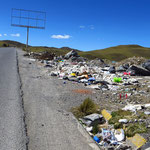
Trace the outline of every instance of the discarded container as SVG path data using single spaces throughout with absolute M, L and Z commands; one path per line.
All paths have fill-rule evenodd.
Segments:
M 122 96 L 121 93 L 119 95 L 121 101 Z
M 122 123 L 127 123 L 129 121 L 126 119 L 119 119 L 119 122 Z
M 100 142 L 100 139 L 96 136 L 95 135 L 93 139 L 98 143 Z
M 69 74 L 73 77 L 75 77 L 77 75 L 74 73 Z
M 130 73 L 125 72 L 122 74 L 126 75 L 130 75 L 132 73 L 128 72 Z
M 91 132 L 93 129 L 92 125 L 91 127 L 86 127 L 86 131 Z
M 117 131 L 116 129 L 114 135 L 118 142 L 123 141 L 125 138 L 124 130 L 122 129 L 118 129 Z
M 89 78 L 88 81 L 95 81 L 95 78 Z
M 122 81 L 122 78 L 115 77 L 113 80 L 115 80 L 113 81 L 118 83 Z
M 144 114 L 146 115 L 150 115 L 150 112 L 149 111 L 145 111 Z

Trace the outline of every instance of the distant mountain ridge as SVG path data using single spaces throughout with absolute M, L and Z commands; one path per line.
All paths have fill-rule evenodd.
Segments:
M 98 58 L 111 60 L 120 61 L 127 58 L 135 56 L 140 57 L 150 58 L 150 48 L 139 46 L 141 45 L 118 45 L 120 46 L 111 47 L 103 49 L 88 51 L 82 51 L 75 49 L 79 54 L 80 56 L 85 57 L 89 59 L 93 59 Z M 68 52 L 74 49 L 67 47 L 65 47 L 59 48 L 43 46 L 30 46 L 30 50 L 34 52 L 49 51 L 56 54 L 57 55 L 64 55 Z M 14 41 L 6 40 L 2 40 L 4 41 L 0 41 L 0 46 L 1 48 L 4 44 L 8 46 L 13 47 L 25 48 L 26 45 L 22 43 Z

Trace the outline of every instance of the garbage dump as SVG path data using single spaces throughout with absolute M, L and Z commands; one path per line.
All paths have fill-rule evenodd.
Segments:
M 80 57 L 76 51 L 72 50 L 64 56 L 59 56 L 49 55 L 46 53 L 40 54 L 40 56 L 36 56 L 38 54 L 33 54 L 38 60 L 45 59 L 41 61 L 45 66 L 47 70 L 49 76 L 56 77 L 61 80 L 63 80 L 63 84 L 67 87 L 67 82 L 74 82 L 79 84 L 83 84 L 87 88 L 95 89 L 97 91 L 102 92 L 102 96 L 105 95 L 105 99 L 109 99 L 108 105 L 116 105 L 121 104 L 122 107 L 118 110 L 115 111 L 103 109 L 99 114 L 95 112 L 84 116 L 80 118 L 78 118 L 80 122 L 89 134 L 98 145 L 102 149 L 114 149 L 119 150 L 140 149 L 138 148 L 144 149 L 144 145 L 148 145 L 150 141 L 150 88 L 150 61 L 143 58 L 137 58 L 135 57 L 127 59 L 129 61 L 124 61 L 113 64 L 106 64 L 102 59 L 88 60 L 82 57 Z M 77 90 L 73 92 L 80 93 L 89 94 L 88 90 L 85 91 L 81 90 Z M 140 140 L 135 140 L 138 138 Z

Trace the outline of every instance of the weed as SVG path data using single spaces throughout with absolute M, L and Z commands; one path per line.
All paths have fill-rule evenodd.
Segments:
M 145 123 L 140 123 L 142 124 L 138 123 L 134 123 L 136 124 L 131 124 L 126 128 L 125 132 L 127 137 L 132 137 L 137 133 L 143 133 L 147 132 L 147 129 Z
M 98 112 L 98 110 L 99 106 L 93 102 L 90 98 L 86 98 L 80 106 L 72 108 L 71 110 L 74 115 L 78 118 L 80 118 L 90 114 Z

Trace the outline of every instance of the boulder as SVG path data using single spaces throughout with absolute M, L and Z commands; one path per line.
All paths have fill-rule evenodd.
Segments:
M 131 66 L 128 70 L 128 72 L 132 73 L 129 75 L 134 76 L 150 76 L 150 71 L 147 70 L 143 68 L 139 67 L 132 65 L 134 66 Z

